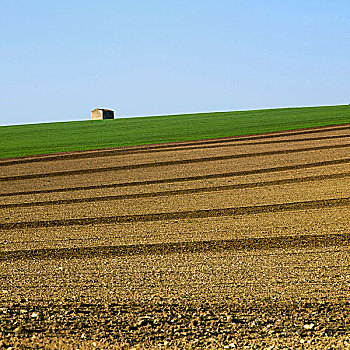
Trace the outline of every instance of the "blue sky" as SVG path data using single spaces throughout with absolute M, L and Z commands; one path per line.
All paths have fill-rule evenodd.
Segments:
M 228 110 L 241 110 L 280 107 L 346 104 L 350 102 L 350 1 L 346 0 L 212 0 L 150 0 L 146 1 L 120 0 L 81 1 L 75 0 L 48 1 L 44 0 L 0 0 L 0 125 L 89 119 L 91 110 L 98 106 L 115 109 L 117 116 L 142 116 Z

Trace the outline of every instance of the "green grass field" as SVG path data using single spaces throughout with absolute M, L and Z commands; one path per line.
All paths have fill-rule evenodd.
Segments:
M 338 124 L 350 123 L 350 105 L 339 106 L 277 109 L 234 112 L 224 112 L 132 118 L 94 121 L 90 120 L 83 121 L 5 126 L 0 127 L 0 158 L 67 151 L 93 149 L 121 146 L 192 140 L 207 138 L 213 138 L 302 128 Z

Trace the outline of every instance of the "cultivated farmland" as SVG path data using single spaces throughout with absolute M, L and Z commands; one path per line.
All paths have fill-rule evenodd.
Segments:
M 0 337 L 3 346 L 44 346 L 50 348 L 138 348 L 305 349 L 350 348 L 350 157 L 350 124 L 216 139 L 73 152 L 17 158 L 0 159 Z

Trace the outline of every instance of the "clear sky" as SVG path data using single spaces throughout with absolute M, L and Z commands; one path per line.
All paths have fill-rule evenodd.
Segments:
M 116 116 L 140 116 L 228 110 L 241 110 L 280 107 L 349 104 L 350 97 L 350 1 L 346 0 L 111 0 L 92 1 L 88 0 L 0 0 L 0 125 L 89 119 L 91 110 L 97 107 L 116 109 Z

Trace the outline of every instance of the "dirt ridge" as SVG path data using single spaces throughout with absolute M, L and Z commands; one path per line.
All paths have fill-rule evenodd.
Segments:
M 247 251 L 256 250 L 265 250 L 288 247 L 288 249 L 299 248 L 316 248 L 334 246 L 341 246 L 350 245 L 350 236 L 346 233 L 342 234 L 329 234 L 297 235 L 266 237 L 230 239 L 220 240 L 175 242 L 167 243 L 140 244 L 134 245 L 119 245 L 88 247 L 62 248 L 48 248 L 28 250 L 19 250 L 0 252 L 0 261 L 10 261 L 28 259 L 64 259 L 121 256 L 133 255 L 168 254 L 179 252 L 184 253 L 189 253 L 222 250 L 243 250 Z
M 246 175 L 251 175 L 269 173 L 282 171 L 306 169 L 315 167 L 345 164 L 350 163 L 350 158 L 343 159 L 310 163 L 293 165 L 289 166 L 268 168 L 250 170 L 233 172 L 212 174 L 203 175 L 187 177 L 180 177 L 174 178 L 127 182 L 110 184 L 100 185 L 95 185 L 64 188 L 48 189 L 40 190 L 22 191 L 5 193 L 1 193 L 2 197 L 8 196 L 25 195 L 45 193 L 70 192 L 74 191 L 111 188 L 134 186 L 139 186 L 156 184 L 169 183 L 184 182 L 196 180 L 214 179 Z
M 249 183 L 228 185 L 205 187 L 185 189 L 140 193 L 104 196 L 81 198 L 67 199 L 43 201 L 0 204 L 0 209 L 11 208 L 31 207 L 36 206 L 57 205 L 61 205 L 77 203 L 85 203 L 103 201 L 127 199 L 148 198 L 162 196 L 172 196 L 197 193 L 222 191 L 229 190 L 251 188 L 298 183 L 326 180 L 327 179 L 340 179 L 350 176 L 350 172 L 344 173 L 314 176 L 283 179 L 268 181 Z
M 98 168 L 66 171 L 43 173 L 12 176 L 4 177 L 0 177 L 0 182 L 42 178 L 49 177 L 55 177 L 71 175 L 85 174 L 107 172 L 112 171 L 136 169 L 154 167 L 173 165 L 188 164 L 198 163 L 210 161 L 216 161 L 234 159 L 271 155 L 288 154 L 319 150 L 324 150 L 344 148 L 350 147 L 350 142 L 349 144 L 320 146 L 294 149 L 262 152 L 238 154 L 230 155 L 207 157 L 189 159 L 144 163 Z
M 294 210 L 319 209 L 320 208 L 346 206 L 350 205 L 350 197 L 344 198 L 337 198 L 309 201 L 264 205 L 215 209 L 173 212 L 167 213 L 154 213 L 150 214 L 98 217 L 88 217 L 80 218 L 62 219 L 43 221 L 36 220 L 34 221 L 6 223 L 0 223 L 0 230 L 7 230 L 25 228 L 54 227 L 64 226 L 81 225 L 81 226 L 88 225 L 112 223 L 119 223 L 142 222 L 183 219 L 188 219 L 225 216 L 248 215 L 258 213 L 263 213 Z

